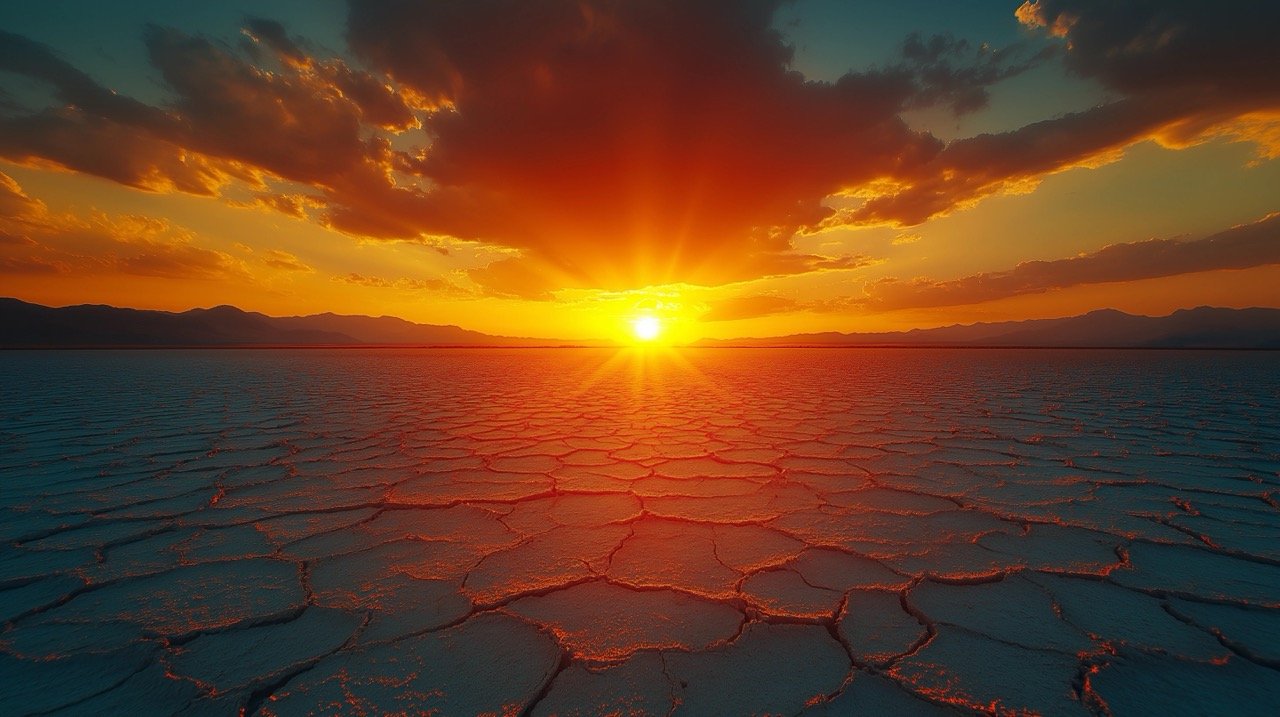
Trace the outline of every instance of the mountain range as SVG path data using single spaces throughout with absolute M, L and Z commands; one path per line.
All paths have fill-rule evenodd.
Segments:
M 1167 316 L 1155 317 L 1130 314 L 1112 309 L 1104 309 L 1073 317 L 971 324 L 885 333 L 814 333 L 774 337 L 700 341 L 701 346 L 833 346 L 1004 347 L 1177 348 L 1280 348 L 1280 309 L 1264 308 L 1235 309 L 1208 307 L 1178 310 Z
M 468 346 L 546 346 L 566 343 L 548 340 L 493 336 L 455 326 L 420 324 L 389 316 L 375 317 L 340 315 L 328 313 L 305 316 L 275 317 L 226 305 L 180 312 L 131 309 L 99 305 L 81 305 L 53 308 L 10 298 L 0 298 L 0 347 L 211 346 L 338 346 L 363 345 Z
M 575 342 L 540 338 L 492 336 L 450 325 L 419 324 L 398 318 L 324 314 L 287 317 L 273 317 L 228 306 L 173 312 L 86 305 L 56 308 L 0 297 L 0 347 L 319 346 L 357 346 L 518 347 L 571 345 Z M 1238 309 L 1199 307 L 1160 317 L 1139 316 L 1108 309 L 1073 317 L 960 325 L 889 333 L 814 333 L 772 337 L 698 341 L 696 347 L 776 347 L 799 346 L 838 347 L 904 346 L 933 347 L 1116 347 L 1155 348 L 1280 348 L 1280 309 L 1260 308 Z

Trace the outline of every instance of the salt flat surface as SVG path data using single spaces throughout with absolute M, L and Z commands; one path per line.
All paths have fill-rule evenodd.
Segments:
M 965 713 L 1275 715 L 1280 702 L 1280 354 L 1216 352 L 838 350 L 277 350 L 14 352 L 0 354 L 0 704 L 6 714 L 536 714 L 922 714 Z

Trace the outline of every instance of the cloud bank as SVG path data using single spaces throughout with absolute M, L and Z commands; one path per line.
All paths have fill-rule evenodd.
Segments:
M 977 274 L 950 281 L 884 279 L 869 285 L 867 306 L 881 309 L 919 308 L 973 304 L 1020 295 L 1038 293 L 1080 285 L 1132 281 L 1224 269 L 1243 269 L 1280 263 L 1280 214 L 1274 214 L 1256 222 L 1235 227 L 1198 240 L 1158 239 L 1110 245 L 1092 253 L 1057 260 L 1024 262 L 1007 271 Z
M 156 107 L 113 92 L 39 43 L 0 31 L 0 69 L 43 82 L 57 100 L 52 106 L 27 106 L 11 92 L 0 108 L 0 156 L 12 162 L 58 166 L 145 190 L 215 196 L 274 209 L 360 237 L 432 242 L 474 241 L 504 250 L 505 257 L 468 275 L 491 294 L 543 299 L 566 287 L 627 288 L 674 282 L 711 285 L 858 265 L 857 257 L 807 254 L 792 248 L 796 235 L 841 225 L 914 225 L 1005 191 L 1025 189 L 1046 174 L 1100 161 L 1134 142 L 1154 138 L 1174 147 L 1225 132 L 1270 144 L 1280 108 L 1279 4 L 1250 2 L 1038 0 L 1019 7 L 1017 17 L 1034 37 L 1013 48 L 989 48 L 946 36 L 905 38 L 897 62 L 818 83 L 791 69 L 792 49 L 772 23 L 781 0 L 443 0 L 352 0 L 348 15 L 349 57 L 326 57 L 273 20 L 248 17 L 239 45 L 151 26 L 141 39 L 169 97 Z M 939 105 L 961 115 L 986 105 L 988 86 L 1057 57 L 1074 73 L 1103 85 L 1115 99 L 1104 105 L 1008 131 L 944 143 L 901 119 L 907 110 Z M 832 196 L 858 199 L 839 212 L 830 208 Z

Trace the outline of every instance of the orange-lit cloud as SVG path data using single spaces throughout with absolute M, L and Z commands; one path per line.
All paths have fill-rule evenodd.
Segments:
M 23 162 L 47 161 L 145 189 L 217 193 L 233 179 L 259 189 L 270 177 L 311 191 L 257 192 L 254 203 L 309 218 L 354 235 L 385 238 L 452 237 L 516 249 L 519 254 L 471 277 L 499 293 L 534 297 L 564 287 L 624 288 L 677 281 L 710 284 L 847 265 L 851 257 L 808 255 L 791 250 L 795 232 L 816 228 L 833 213 L 823 200 L 834 193 L 909 171 L 942 148 L 933 136 L 909 129 L 899 115 L 906 108 L 939 103 L 965 113 L 985 103 L 985 87 L 1041 60 L 945 37 L 908 39 L 900 63 L 886 69 L 848 74 L 835 83 L 812 82 L 788 68 L 792 52 L 771 24 L 776 3 L 512 2 L 493 7 L 464 3 L 417 5 L 383 2 L 352 4 L 349 20 L 349 42 L 371 69 L 357 69 L 340 60 L 317 60 L 277 22 L 250 18 L 242 51 L 166 28 L 150 27 L 143 41 L 174 100 L 165 107 L 151 107 L 110 92 L 36 43 L 11 35 L 0 36 L 2 66 L 49 82 L 67 106 L 10 121 L 11 141 L 0 153 Z M 418 150 L 398 149 L 388 136 L 420 126 Z M 539 273 L 537 287 L 509 275 Z
M 1007 271 L 977 274 L 950 281 L 884 279 L 870 285 L 868 304 L 871 308 L 892 309 L 964 305 L 1088 284 L 1132 281 L 1225 269 L 1244 269 L 1280 263 L 1280 213 L 1253 223 L 1232 228 L 1199 240 L 1161 239 L 1115 244 L 1085 255 L 1049 261 L 1024 262 Z
M 483 238 L 523 250 L 525 259 L 511 260 L 499 271 L 502 281 L 510 281 L 511 261 L 527 261 L 532 271 L 561 284 L 560 279 L 614 289 L 683 280 L 696 283 L 719 283 L 749 276 L 809 270 L 809 262 L 791 256 L 790 237 L 801 228 L 814 226 L 830 213 L 821 200 L 838 189 L 875 178 L 936 149 L 936 139 L 909 130 L 897 115 L 915 90 L 910 77 L 896 74 L 848 75 L 837 84 L 810 83 L 786 68 L 791 52 L 771 27 L 772 3 L 498 3 L 498 7 L 456 3 L 414 5 L 382 1 L 351 6 L 349 38 L 354 50 L 400 83 L 457 110 L 433 115 L 428 122 L 434 141 L 417 170 L 432 180 L 469 197 L 483 197 L 499 219 Z
M 425 291 L 441 295 L 468 296 L 468 292 L 446 279 L 436 278 L 419 278 L 403 277 L 389 278 L 369 275 L 352 272 L 347 274 L 334 277 L 334 281 L 365 287 L 385 289 L 395 289 L 407 291 Z
M 1280 4 L 1245 2 L 1206 3 L 1197 1 L 1116 3 L 1109 0 L 1032 0 L 1021 5 L 1016 15 L 1026 25 L 1064 39 L 1066 66 L 1082 77 L 1095 80 L 1114 93 L 1115 99 L 1093 108 L 998 134 L 986 134 L 957 141 L 897 178 L 898 189 L 875 196 L 844 219 L 852 223 L 874 222 L 914 225 L 1001 191 L 1024 191 L 1044 175 L 1078 166 L 1090 166 L 1117 158 L 1119 150 L 1148 138 L 1179 147 L 1209 136 L 1232 135 L 1262 144 L 1262 154 L 1275 154 L 1275 118 L 1280 106 L 1280 46 L 1273 33 L 1280 27 Z
M 296 256 L 286 251 L 275 249 L 269 249 L 262 253 L 262 261 L 267 266 L 281 271 L 310 273 L 315 272 L 313 268 L 303 262 Z
M 999 194 L 1029 192 L 1049 174 L 1111 162 L 1145 139 L 1176 149 L 1223 136 L 1256 144 L 1259 157 L 1280 156 L 1280 51 L 1270 34 L 1280 23 L 1280 5 L 1229 0 L 1222 3 L 1036 0 L 1017 10 L 1024 37 L 1003 48 L 949 35 L 907 35 L 889 60 L 821 82 L 794 70 L 795 50 L 774 23 L 781 0 L 517 0 L 416 2 L 364 0 L 348 4 L 346 45 L 337 55 L 270 19 L 248 18 L 234 41 L 152 25 L 141 40 L 165 99 L 149 104 L 109 89 L 41 43 L 0 31 L 0 71 L 34 80 L 47 94 L 11 92 L 0 98 L 0 159 L 14 164 L 87 174 L 140 190 L 214 197 L 237 210 L 263 210 L 366 240 L 419 243 L 449 256 L 427 277 L 422 266 L 342 265 L 333 246 L 309 256 L 302 241 L 228 254 L 229 237 L 194 236 L 170 221 L 118 212 L 55 213 L 14 186 L 0 194 L 2 271 L 36 273 L 119 272 L 178 277 L 284 275 L 280 283 L 313 280 L 327 291 L 367 289 L 382 297 L 424 291 L 469 301 L 549 303 L 583 291 L 619 292 L 653 286 L 718 287 L 700 319 L 713 324 L 790 313 L 938 306 L 1089 283 L 1258 263 L 1267 251 L 1229 241 L 1119 244 L 1081 257 L 990 271 L 1017 261 L 1009 256 L 946 273 L 960 280 L 874 281 L 898 269 L 868 267 L 930 252 L 952 257 L 927 228 L 886 234 L 875 262 L 838 230 L 878 224 L 917 226 Z M 947 142 L 903 118 L 923 109 L 964 120 L 992 104 L 991 87 L 1051 63 L 1060 64 L 1106 99 L 1092 108 Z M 821 291 L 794 291 L 773 281 L 801 276 Z M 848 296 L 869 279 L 869 299 Z
M 132 215 L 114 216 L 98 213 L 85 217 L 53 213 L 41 202 L 28 196 L 11 177 L 0 172 L 0 256 L 0 274 L 116 274 L 177 279 L 212 279 L 244 277 L 244 266 L 229 254 L 196 246 L 189 233 L 160 219 Z

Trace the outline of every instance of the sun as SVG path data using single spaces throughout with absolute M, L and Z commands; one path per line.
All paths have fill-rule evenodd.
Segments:
M 632 320 L 632 330 L 635 336 L 638 340 L 647 342 L 652 341 L 658 337 L 662 330 L 662 326 L 661 321 L 656 317 L 647 315 L 638 317 Z

